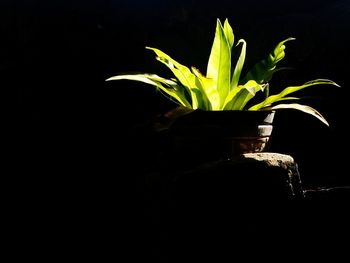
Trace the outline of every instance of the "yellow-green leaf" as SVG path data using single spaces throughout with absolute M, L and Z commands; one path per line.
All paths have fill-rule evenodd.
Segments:
M 199 82 L 197 86 L 200 87 L 202 94 L 204 95 L 202 99 L 208 102 L 209 103 L 205 104 L 205 108 L 203 109 L 210 110 L 219 110 L 220 108 L 220 96 L 215 86 L 214 80 L 212 79 L 207 78 L 200 73 L 199 70 L 194 67 L 191 68 L 196 77 L 198 81 Z
M 132 75 L 118 75 L 107 79 L 106 81 L 117 80 L 132 80 L 141 82 L 152 85 L 158 88 L 165 93 L 171 97 L 177 100 L 177 102 L 186 107 L 191 107 L 190 103 L 187 100 L 184 94 L 184 90 L 182 86 L 178 85 L 177 83 L 171 80 L 165 79 L 153 74 L 134 74 Z M 164 84 L 168 87 L 165 87 L 161 84 Z
M 166 54 L 162 51 L 158 49 L 149 47 L 145 47 L 155 52 L 157 56 L 157 60 L 166 65 L 173 73 L 180 82 L 188 91 L 191 96 L 192 104 L 192 108 L 197 110 L 198 106 L 198 99 L 197 95 L 198 93 L 193 89 L 197 89 L 195 82 L 195 77 L 192 73 L 189 68 L 179 63 Z
M 290 94 L 300 90 L 311 86 L 320 85 L 332 85 L 340 87 L 339 86 L 339 85 L 332 81 L 327 79 L 317 79 L 305 83 L 305 84 L 298 86 L 292 86 L 288 87 L 283 90 L 278 94 L 269 96 L 263 101 L 262 102 L 251 107 L 250 108 L 249 110 L 258 110 L 264 107 L 269 106 L 274 103 L 279 101 L 284 97 Z
M 231 81 L 230 91 L 235 88 L 237 87 L 241 73 L 242 70 L 244 65 L 246 53 L 246 42 L 242 39 L 240 39 L 237 44 L 237 46 L 241 43 L 242 43 L 242 47 L 240 55 L 235 67 L 233 75 Z
M 249 80 L 254 80 L 258 83 L 260 84 L 268 82 L 272 77 L 272 76 L 276 71 L 276 67 L 277 63 L 283 59 L 285 55 L 285 51 L 284 53 L 285 47 L 285 43 L 292 40 L 296 39 L 291 37 L 278 43 L 274 50 L 269 54 L 268 58 L 261 61 L 256 64 L 247 74 L 242 80 L 241 82 L 244 83 Z
M 271 109 L 275 110 L 280 109 L 295 109 L 311 115 L 315 117 L 325 124 L 325 125 L 329 126 L 329 124 L 327 121 L 318 111 L 311 107 L 306 105 L 297 104 L 293 103 L 294 104 L 280 104 L 272 107 Z
M 231 58 L 231 50 L 230 45 L 225 35 L 225 33 L 221 23 L 218 18 L 217 22 L 215 35 L 210 55 L 207 68 L 207 72 L 206 77 L 214 80 L 215 86 L 220 96 L 220 101 L 223 102 L 229 93 L 230 85 Z
M 231 101 L 230 101 L 225 105 L 225 109 L 230 110 L 243 110 L 248 101 L 253 98 L 258 91 L 261 90 L 261 85 L 260 85 L 253 80 L 249 80 L 245 85 L 241 85 L 237 87 L 237 91 L 234 95 Z M 234 92 L 235 90 L 231 91 Z
M 232 28 L 229 23 L 227 18 L 224 23 L 224 33 L 229 44 L 230 48 L 232 48 L 234 43 L 234 36 Z

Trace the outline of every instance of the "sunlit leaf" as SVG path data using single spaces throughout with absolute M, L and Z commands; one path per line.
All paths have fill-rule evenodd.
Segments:
M 238 92 L 234 95 L 232 100 L 226 104 L 226 109 L 235 110 L 243 110 L 248 101 L 253 98 L 258 91 L 261 90 L 261 85 L 260 85 L 253 80 L 249 80 L 245 85 L 237 87 Z
M 148 47 L 146 48 L 156 53 L 156 59 L 168 67 L 175 77 L 169 79 L 163 78 L 153 74 L 128 74 L 115 76 L 106 80 L 119 80 L 123 79 L 139 81 L 152 85 L 158 88 L 160 92 L 183 107 L 194 109 L 211 110 L 246 110 L 249 101 L 253 99 L 259 91 L 264 92 L 265 97 L 261 102 L 252 106 L 247 110 L 263 110 L 267 108 L 278 109 L 296 109 L 312 115 L 328 125 L 324 117 L 314 109 L 308 106 L 294 103 L 288 104 L 278 104 L 282 102 L 300 99 L 297 97 L 291 97 L 290 94 L 305 88 L 317 85 L 330 85 L 339 86 L 334 82 L 327 79 L 318 79 L 307 82 L 299 86 L 290 86 L 284 89 L 278 94 L 271 95 L 269 82 L 275 72 L 287 68 L 281 68 L 278 64 L 285 56 L 285 43 L 295 38 L 288 38 L 280 42 L 273 50 L 266 59 L 260 61 L 242 78 L 241 74 L 244 67 L 246 55 L 246 43 L 242 38 L 235 46 L 233 30 L 226 18 L 224 25 L 217 19 L 214 38 L 208 62 L 206 76 L 202 75 L 199 70 L 194 67 L 188 67 L 181 64 L 159 49 Z M 232 54 L 238 54 L 235 49 L 240 49 L 239 56 L 236 61 L 234 67 L 231 58 Z
M 220 97 L 220 101 L 224 101 L 226 97 L 229 93 L 230 85 L 231 58 L 231 50 L 230 45 L 225 35 L 224 30 L 221 23 L 218 18 L 216 27 L 216 31 L 212 47 L 208 63 L 206 77 L 214 80 L 215 86 L 219 93 Z
M 294 104 L 280 104 L 272 107 L 270 108 L 274 110 L 281 109 L 293 109 L 298 110 L 311 115 L 315 117 L 325 124 L 325 125 L 329 126 L 329 124 L 327 121 L 318 111 L 311 107 L 306 105 L 296 104 L 292 103 Z
M 284 97 L 282 98 L 281 98 L 275 102 L 283 101 L 292 100 L 300 100 L 300 98 L 296 97 Z
M 141 82 L 152 85 L 158 88 L 165 93 L 176 100 L 177 102 L 186 107 L 191 107 L 190 103 L 187 100 L 185 96 L 183 87 L 182 87 L 175 82 L 171 80 L 165 79 L 153 74 L 135 74 L 131 75 L 120 75 L 112 77 L 107 79 L 107 81 L 116 80 L 132 80 Z M 162 84 L 166 84 L 165 88 Z
M 191 68 L 197 78 L 198 82 L 197 86 L 201 89 L 204 96 L 203 97 L 203 101 L 207 101 L 208 103 L 204 109 L 207 110 L 219 110 L 220 108 L 220 96 L 216 88 L 215 87 L 215 83 L 213 79 L 207 78 L 200 73 L 199 70 L 194 67 Z
M 227 18 L 224 23 L 224 33 L 228 42 L 230 48 L 232 48 L 234 43 L 234 36 L 232 28 L 229 23 Z
M 195 85 L 195 77 L 190 70 L 190 69 L 176 61 L 162 51 L 158 49 L 149 47 L 145 47 L 155 52 L 157 56 L 157 60 L 166 65 L 173 73 L 180 82 L 188 91 L 191 96 L 192 102 L 192 108 L 197 110 L 198 106 L 198 99 L 197 94 L 199 93 L 193 90 L 198 88 Z
M 262 108 L 270 105 L 281 100 L 284 97 L 290 94 L 305 88 L 317 85 L 334 85 L 339 87 L 339 85 L 334 82 L 330 80 L 324 79 L 315 79 L 317 80 L 310 81 L 300 86 L 292 86 L 288 87 L 283 90 L 278 94 L 269 96 L 263 101 L 262 102 L 251 107 L 249 110 L 258 110 Z
M 237 44 L 237 47 L 241 42 L 242 44 L 242 46 L 240 55 L 235 67 L 233 75 L 231 81 L 230 91 L 235 88 L 237 87 L 241 73 L 242 70 L 244 65 L 246 53 L 246 42 L 242 39 L 240 39 Z
M 247 74 L 242 80 L 242 84 L 249 80 L 254 80 L 258 83 L 261 84 L 267 82 L 271 79 L 273 74 L 277 71 L 276 68 L 277 63 L 283 59 L 285 55 L 285 43 L 292 40 L 296 39 L 291 37 L 279 43 L 268 57 L 267 59 L 262 60 L 255 65 Z

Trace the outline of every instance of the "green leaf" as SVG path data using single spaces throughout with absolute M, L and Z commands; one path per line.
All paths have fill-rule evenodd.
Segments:
M 229 93 L 230 87 L 230 82 L 231 60 L 231 50 L 229 41 L 233 41 L 227 39 L 223 28 L 221 23 L 218 18 L 216 27 L 216 31 L 210 55 L 207 68 L 207 72 L 206 77 L 214 80 L 215 86 L 220 96 L 220 104 L 224 101 L 226 97 Z M 230 29 L 225 29 L 228 31 Z
M 234 43 L 234 36 L 232 28 L 229 23 L 227 18 L 224 23 L 224 33 L 228 42 L 230 48 L 232 48 Z
M 220 96 L 215 86 L 214 80 L 212 79 L 207 78 L 200 73 L 199 70 L 194 67 L 191 67 L 192 71 L 195 75 L 198 81 L 198 82 L 197 86 L 200 87 L 201 91 L 204 96 L 203 97 L 203 101 L 207 101 L 207 103 L 205 103 L 205 107 L 202 109 L 209 110 L 219 110 L 220 108 Z
M 277 63 L 283 59 L 285 55 L 285 43 L 292 40 L 296 39 L 291 37 L 281 42 L 275 47 L 275 49 L 269 55 L 267 59 L 262 60 L 255 65 L 247 74 L 242 80 L 242 84 L 249 80 L 254 80 L 258 83 L 260 84 L 268 82 L 272 77 L 272 76 L 276 71 L 276 67 Z
M 280 109 L 295 109 L 306 113 L 311 115 L 315 117 L 325 124 L 325 125 L 329 126 L 329 124 L 327 121 L 318 111 L 311 107 L 306 105 L 296 104 L 292 103 L 294 104 L 280 104 L 272 107 L 271 109 L 275 110 Z
M 317 80 L 310 81 L 300 86 L 292 86 L 288 87 L 283 90 L 278 94 L 269 96 L 263 101 L 262 102 L 251 107 L 250 108 L 249 110 L 258 110 L 264 107 L 269 106 L 274 103 L 279 101 L 286 96 L 290 94 L 305 88 L 317 85 L 332 85 L 336 86 L 340 86 L 334 82 L 330 80 L 324 79 L 315 79 Z
M 190 103 L 187 100 L 184 93 L 184 88 L 177 83 L 171 80 L 165 79 L 156 75 L 152 74 L 135 74 L 131 75 L 118 75 L 107 79 L 106 81 L 119 80 L 132 80 L 141 82 L 152 85 L 158 88 L 165 93 L 171 97 L 177 100 L 177 102 L 186 107 L 191 107 Z M 162 84 L 166 85 L 168 87 L 164 87 Z
M 239 85 L 234 89 L 231 90 L 226 98 L 224 103 L 221 108 L 225 110 L 232 110 L 234 104 L 236 100 L 234 99 L 239 92 L 243 89 L 243 85 Z
M 242 43 L 242 47 L 240 55 L 235 67 L 234 71 L 231 81 L 230 91 L 231 90 L 237 87 L 239 81 L 240 75 L 244 65 L 246 53 L 246 42 L 242 39 L 240 39 L 237 44 L 237 46 L 241 43 Z
M 149 47 L 146 47 L 146 49 L 152 50 L 155 52 L 157 56 L 157 60 L 166 65 L 173 73 L 180 82 L 188 91 L 191 97 L 192 103 L 192 108 L 197 110 L 198 106 L 198 92 L 193 89 L 197 89 L 195 81 L 196 83 L 195 77 L 190 70 L 190 69 L 176 61 L 162 51 L 158 49 Z
M 295 100 L 300 100 L 300 98 L 296 97 L 284 97 L 282 99 L 281 97 L 278 101 Z
M 235 94 L 231 96 L 233 97 L 231 101 L 229 101 L 225 107 L 226 110 L 243 110 L 248 101 L 253 98 L 258 91 L 261 90 L 261 85 L 260 85 L 253 80 L 249 80 L 246 84 L 242 86 L 242 85 L 238 86 L 235 90 L 231 90 L 233 94 L 235 92 Z

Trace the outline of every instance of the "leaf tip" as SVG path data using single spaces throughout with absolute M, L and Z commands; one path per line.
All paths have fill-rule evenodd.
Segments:
M 217 19 L 217 27 L 223 28 L 223 26 L 220 19 L 218 17 Z
M 110 77 L 106 79 L 104 80 L 106 81 L 110 81 L 114 79 L 114 77 Z
M 335 86 L 340 88 L 341 86 L 335 82 L 331 83 Z

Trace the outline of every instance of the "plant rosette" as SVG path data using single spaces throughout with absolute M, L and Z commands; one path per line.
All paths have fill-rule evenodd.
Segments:
M 167 67 L 173 74 L 174 78 L 164 78 L 154 74 L 143 73 L 137 74 L 121 74 L 108 78 L 107 81 L 116 80 L 129 80 L 138 81 L 152 85 L 168 98 L 180 106 L 176 109 L 168 113 L 166 125 L 158 128 L 173 128 L 177 135 L 182 134 L 181 130 L 189 133 L 183 134 L 183 138 L 197 137 L 212 140 L 214 134 L 221 138 L 230 138 L 231 154 L 249 152 L 258 152 L 268 150 L 268 140 L 259 146 L 258 142 L 252 142 L 250 147 L 246 143 L 252 138 L 270 137 L 272 130 L 272 123 L 274 112 L 281 109 L 295 109 L 311 115 L 325 124 L 329 125 L 326 119 L 315 109 L 310 106 L 298 103 L 301 98 L 291 95 L 303 89 L 315 86 L 324 85 L 340 86 L 330 79 L 315 79 L 299 85 L 286 87 L 278 93 L 271 94 L 270 80 L 277 71 L 285 69 L 276 65 L 285 57 L 285 43 L 296 39 L 290 37 L 280 42 L 266 58 L 258 62 L 246 73 L 242 74 L 246 56 L 246 40 L 240 39 L 235 43 L 233 31 L 227 19 L 223 24 L 217 19 L 215 35 L 208 62 L 206 75 L 202 74 L 197 68 L 184 66 L 162 51 L 156 48 L 145 47 L 156 54 L 156 59 Z M 250 120 L 245 122 L 255 114 L 269 118 L 271 123 L 266 123 L 262 120 L 253 124 Z M 246 138 L 241 148 L 237 146 L 237 138 Z M 255 131 L 249 131 L 242 126 L 248 122 L 249 129 L 255 126 Z M 239 54 L 235 59 L 232 54 Z M 242 113 L 244 117 L 237 117 Z

